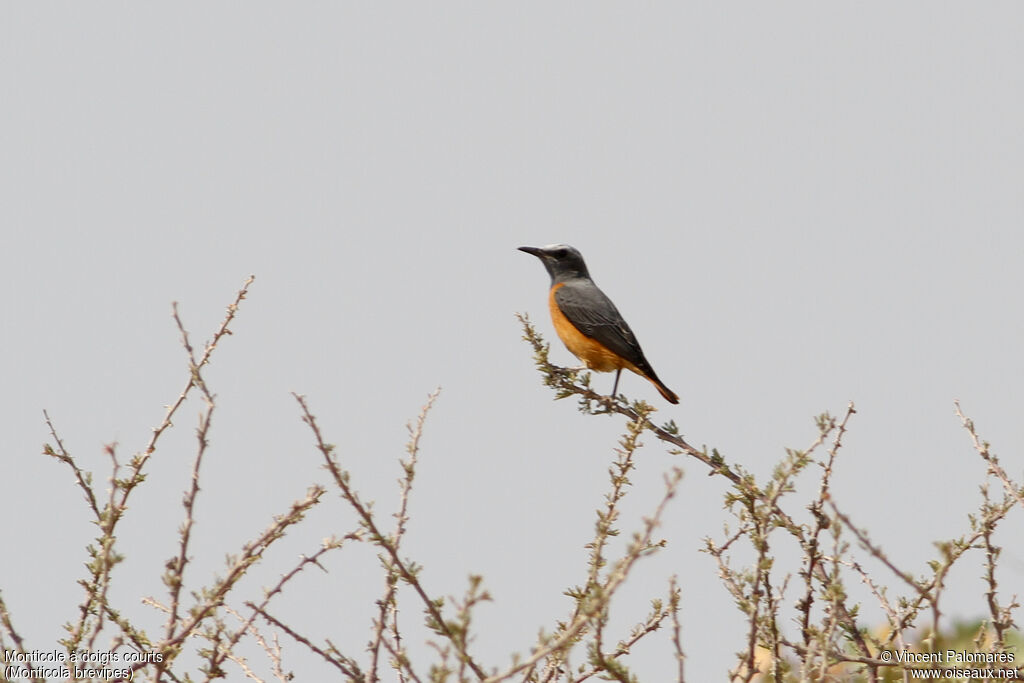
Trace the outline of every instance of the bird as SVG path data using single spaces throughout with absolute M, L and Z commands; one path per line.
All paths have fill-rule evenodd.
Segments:
M 576 248 L 565 244 L 555 244 L 542 247 L 519 246 L 520 251 L 536 256 L 543 264 L 551 278 L 549 297 L 549 309 L 556 332 L 566 347 L 590 369 L 599 372 L 617 371 L 611 397 L 615 398 L 622 369 L 627 369 L 649 380 L 669 403 L 679 404 L 679 397 L 661 381 L 646 358 L 633 332 L 613 303 L 592 280 L 582 255 Z

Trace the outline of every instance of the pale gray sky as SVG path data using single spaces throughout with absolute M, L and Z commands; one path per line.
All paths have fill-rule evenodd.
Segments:
M 393 508 L 407 422 L 436 385 L 444 388 L 424 438 L 406 552 L 425 566 L 424 583 L 436 595 L 462 594 L 468 573 L 482 573 L 495 601 L 478 609 L 475 650 L 488 666 L 502 666 L 571 609 L 561 590 L 582 581 L 588 541 L 621 421 L 582 417 L 542 387 L 512 313 L 529 312 L 549 339 L 545 273 L 518 245 L 567 242 L 582 250 L 594 277 L 624 312 L 662 379 L 682 397 L 670 407 L 641 379 L 625 376 L 622 391 L 650 400 L 688 436 L 765 477 L 786 447 L 805 447 L 816 436 L 811 416 L 858 404 L 834 482 L 835 500 L 909 572 L 924 572 L 935 541 L 964 531 L 985 471 L 952 412 L 958 398 L 1014 474 L 1020 477 L 1022 224 L 1024 220 L 1024 7 L 1019 3 L 664 3 L 132 4 L 8 3 L 0 11 L 0 216 L 5 310 L 1 447 L 7 512 L 0 588 L 31 646 L 51 649 L 81 596 L 83 545 L 95 533 L 67 470 L 40 456 L 46 407 L 81 465 L 106 476 L 105 443 L 117 442 L 123 459 L 142 448 L 187 376 L 169 306 L 176 299 L 195 342 L 209 338 L 237 287 L 252 272 L 258 280 L 208 374 L 220 401 L 198 509 L 192 582 L 200 582 L 323 474 L 289 391 L 305 393 L 364 494 L 385 514 Z M 649 438 L 623 528 L 636 528 L 672 463 L 688 470 L 663 532 L 671 546 L 643 564 L 615 607 L 624 633 L 675 572 L 683 589 L 684 642 L 691 681 L 722 680 L 741 644 L 740 619 L 700 539 L 721 536 L 723 484 L 696 463 L 669 457 Z M 117 603 L 154 626 L 163 620 L 137 603 L 141 595 L 162 595 L 163 562 L 171 555 L 194 444 L 194 402 L 154 459 L 145 496 L 136 499 L 120 540 L 129 560 L 116 572 Z M 282 600 L 281 613 L 360 657 L 380 580 L 366 549 L 336 556 L 328 574 L 309 572 Z M 252 578 L 251 596 L 325 536 L 352 528 L 352 515 L 333 499 Z M 971 565 L 950 576 L 949 617 L 980 617 L 982 585 Z M 666 680 L 673 667 L 665 631 L 635 662 L 643 680 Z M 1001 577 L 1007 590 L 1024 588 L 1024 553 L 1009 544 Z M 299 656 L 288 661 L 308 681 L 327 674 Z M 404 619 L 418 625 L 421 610 L 409 596 Z M 431 655 L 417 644 L 413 660 L 425 666 Z M 576 363 L 557 343 L 553 360 Z

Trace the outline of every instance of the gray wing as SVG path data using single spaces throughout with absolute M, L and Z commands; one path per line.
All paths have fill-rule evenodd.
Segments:
M 554 297 L 560 310 L 572 324 L 586 336 L 593 339 L 646 372 L 652 371 L 634 334 L 611 300 L 593 283 L 568 282 L 556 291 Z

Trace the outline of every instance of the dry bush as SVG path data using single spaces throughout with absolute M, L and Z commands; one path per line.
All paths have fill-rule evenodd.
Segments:
M 610 634 L 611 600 L 640 560 L 667 544 L 655 534 L 683 475 L 678 465 L 664 473 L 664 491 L 621 552 L 613 553 L 609 542 L 617 536 L 621 501 L 628 493 L 642 434 L 652 434 L 678 455 L 695 460 L 729 483 L 726 505 L 737 521 L 720 539 L 707 538 L 705 551 L 713 558 L 724 586 L 746 618 L 747 630 L 729 677 L 736 681 L 907 681 L 922 672 L 951 669 L 933 658 L 946 647 L 967 648 L 987 663 L 962 665 L 963 669 L 991 667 L 1022 677 L 1024 670 L 1014 663 L 990 663 L 1016 649 L 1013 613 L 1018 603 L 998 590 L 996 529 L 1012 510 L 1024 507 L 1024 488 L 1010 479 L 968 418 L 956 409 L 987 469 L 981 506 L 966 533 L 944 542 L 928 576 L 915 576 L 895 565 L 865 531 L 857 527 L 830 494 L 832 472 L 854 409 L 852 403 L 839 419 L 825 414 L 816 419 L 818 436 L 806 450 L 790 450 L 764 482 L 715 451 L 688 445 L 674 423 L 654 425 L 648 404 L 601 396 L 590 388 L 590 374 L 551 365 L 547 346 L 525 316 L 519 317 L 543 379 L 559 398 L 575 396 L 583 413 L 622 415 L 626 424 L 609 470 L 609 484 L 589 541 L 586 568 L 579 584 L 566 589 L 573 609 L 503 670 L 487 665 L 471 653 L 474 608 L 490 599 L 481 577 L 471 576 L 464 594 L 453 601 L 434 595 L 421 579 L 421 566 L 402 553 L 410 513 L 409 498 L 418 465 L 420 436 L 437 392 L 431 394 L 410 431 L 396 512 L 383 517 L 365 500 L 302 396 L 294 396 L 333 487 L 357 517 L 357 527 L 330 537 L 291 567 L 257 602 L 239 597 L 239 582 L 324 496 L 326 489 L 316 484 L 229 559 L 223 577 L 206 586 L 186 586 L 194 508 L 216 403 L 203 371 L 227 334 L 253 280 L 249 278 L 238 293 L 219 328 L 200 353 L 194 349 L 175 306 L 174 315 L 187 356 L 188 380 L 144 450 L 123 465 L 112 447 L 109 486 L 102 492 L 67 450 L 47 415 L 52 442 L 44 451 L 70 468 L 100 533 L 86 548 L 88 559 L 83 598 L 59 646 L 67 652 L 122 652 L 121 663 L 78 680 L 207 681 L 241 673 L 253 680 L 292 680 L 279 641 L 289 638 L 333 667 L 341 680 L 573 682 L 594 678 L 634 682 L 629 663 L 632 647 L 662 627 L 670 629 L 669 646 L 677 665 L 676 680 L 686 680 L 680 624 L 680 590 L 673 577 L 656 598 L 646 619 L 628 634 Z M 130 500 L 146 479 L 146 467 L 183 402 L 196 393 L 203 402 L 190 485 L 183 498 L 184 514 L 175 555 L 166 562 L 164 598 L 143 600 L 166 615 L 161 633 L 146 633 L 109 599 L 112 569 L 123 559 L 115 541 Z M 378 551 L 382 587 L 366 643 L 340 647 L 274 615 L 274 600 L 307 568 L 356 544 L 369 544 Z M 984 554 L 987 591 L 980 598 L 987 616 L 964 643 L 940 632 L 939 606 L 949 570 L 972 551 Z M 412 663 L 398 618 L 399 595 L 411 596 L 425 616 L 434 663 Z M 19 672 L 29 679 L 68 678 L 33 669 L 29 651 L 0 595 L 0 650 L 21 663 L 3 670 L 3 680 Z M 884 627 L 864 623 L 844 586 L 851 580 L 864 581 L 886 616 Z M 818 471 L 817 486 L 801 500 L 795 481 L 805 471 Z M 259 666 L 238 653 L 242 641 L 254 642 L 267 655 Z M 798 548 L 799 567 L 782 568 L 778 551 L 784 544 Z M 885 566 L 888 576 L 870 576 L 858 558 L 867 555 Z M 190 648 L 202 663 L 190 668 L 181 654 Z M 737 567 L 737 556 L 754 560 Z

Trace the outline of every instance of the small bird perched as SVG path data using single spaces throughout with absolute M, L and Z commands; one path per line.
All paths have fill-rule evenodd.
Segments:
M 634 334 L 613 303 L 593 282 L 580 252 L 569 245 L 556 244 L 543 247 L 520 247 L 519 250 L 538 257 L 551 277 L 549 308 L 556 332 L 567 348 L 591 370 L 602 372 L 617 371 L 612 396 L 614 400 L 622 368 L 626 368 L 652 382 L 662 396 L 672 404 L 679 404 L 678 396 L 662 383 L 647 360 Z

